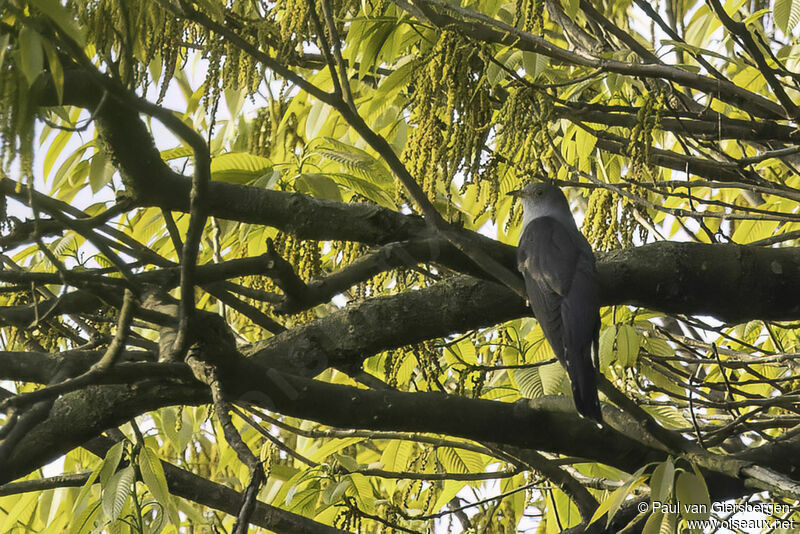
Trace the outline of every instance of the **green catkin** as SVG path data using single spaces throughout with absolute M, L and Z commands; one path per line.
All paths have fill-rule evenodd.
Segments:
M 631 131 L 631 141 L 628 147 L 628 155 L 630 159 L 630 167 L 629 178 L 635 180 L 646 178 L 653 179 L 654 168 L 651 161 L 653 133 L 660 125 L 664 107 L 664 92 L 648 93 L 644 96 L 643 102 L 637 114 L 637 123 Z
M 634 212 L 636 206 L 633 200 L 604 188 L 598 188 L 590 196 L 583 224 L 583 231 L 589 241 L 596 250 L 610 250 L 620 248 L 632 247 L 634 236 L 638 234 L 643 240 L 645 230 L 636 219 Z M 638 185 L 628 189 L 633 195 L 646 197 L 647 191 Z
M 29 98 L 28 82 L 20 71 L 14 69 L 11 62 L 6 62 L 0 68 L 0 137 L 3 141 L 0 145 L 0 163 L 6 169 L 10 168 L 13 161 L 18 159 L 20 166 L 20 173 L 23 178 L 32 179 L 33 175 L 33 111 Z
M 504 181 L 516 184 L 529 182 L 540 170 L 557 169 L 549 137 L 549 123 L 552 112 L 552 100 L 547 94 L 530 87 L 524 86 L 510 91 L 496 119 L 498 126 L 496 153 L 504 159 L 503 173 L 498 172 L 501 166 L 498 162 L 489 162 L 492 171 L 490 191 L 486 205 L 492 212 L 493 221 L 497 219 L 496 212 L 503 192 L 499 184 Z M 521 218 L 521 213 L 516 202 L 506 222 L 506 231 Z
M 438 41 L 427 54 L 417 59 L 418 67 L 413 74 L 410 122 L 416 126 L 411 131 L 402 157 L 412 175 L 417 179 L 426 195 L 433 201 L 440 194 L 450 196 L 450 183 L 458 172 L 462 172 L 468 179 L 478 171 L 476 165 L 491 123 L 492 109 L 488 85 L 476 67 L 482 64 L 481 49 L 456 32 L 445 30 L 440 36 Z
M 636 218 L 636 204 L 633 198 L 602 188 L 594 191 L 590 196 L 585 216 L 583 228 L 588 240 L 598 250 L 632 247 L 635 235 L 643 240 L 646 235 L 646 229 Z M 637 116 L 637 123 L 632 129 L 627 154 L 630 158 L 628 180 L 634 182 L 641 180 L 653 180 L 656 172 L 651 156 L 652 152 L 653 134 L 660 126 L 664 105 L 664 92 L 644 94 Z M 632 197 L 647 198 L 647 189 L 634 183 L 628 190 Z M 646 212 L 639 211 L 639 215 L 648 219 Z

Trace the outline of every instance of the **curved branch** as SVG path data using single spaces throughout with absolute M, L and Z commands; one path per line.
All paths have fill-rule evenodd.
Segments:
M 601 428 L 577 416 L 568 397 L 546 397 L 514 404 L 435 393 L 413 393 L 365 390 L 303 378 L 263 367 L 253 360 L 227 355 L 217 362 L 222 380 L 232 400 L 246 401 L 290 416 L 317 421 L 327 425 L 376 430 L 387 429 L 416 432 L 430 432 L 592 459 L 630 472 L 648 462 L 663 460 L 667 454 L 659 445 L 637 434 L 636 424 L 620 411 L 606 405 L 604 416 L 614 428 L 607 426 Z M 0 464 L 0 482 L 6 482 L 25 474 L 86 441 L 107 428 L 116 426 L 142 413 L 173 404 L 195 404 L 209 402 L 208 389 L 193 381 L 188 367 L 178 364 L 146 364 L 139 381 L 123 386 L 100 386 L 81 392 L 76 392 L 56 400 L 45 421 L 32 429 Z M 705 465 L 713 467 L 706 477 L 715 498 L 726 498 L 747 492 L 743 482 L 737 478 L 739 461 L 733 458 L 711 456 Z M 151 368 L 168 365 L 172 380 L 146 378 L 154 375 Z M 541 432 L 541 428 L 558 429 L 552 432 Z M 137 364 L 128 364 L 127 368 L 134 370 Z

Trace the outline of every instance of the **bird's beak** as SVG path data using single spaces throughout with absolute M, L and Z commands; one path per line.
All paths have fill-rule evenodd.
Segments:
M 511 196 L 518 197 L 522 196 L 522 190 L 519 189 L 517 190 L 508 191 L 507 196 Z

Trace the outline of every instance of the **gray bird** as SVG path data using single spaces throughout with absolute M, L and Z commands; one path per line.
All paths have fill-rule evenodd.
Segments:
M 557 358 L 567 371 L 571 382 L 575 406 L 581 415 L 602 424 L 592 352 L 596 351 L 600 324 L 598 286 L 595 258 L 590 245 L 578 229 L 570 211 L 566 197 L 558 187 L 544 183 L 536 183 L 508 193 L 521 199 L 523 206 L 523 228 L 517 251 L 518 268 L 522 274 L 532 310 Z

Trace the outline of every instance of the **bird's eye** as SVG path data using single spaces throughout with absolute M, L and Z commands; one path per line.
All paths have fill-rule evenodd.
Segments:
M 535 195 L 539 197 L 543 195 L 544 191 L 540 189 L 535 191 Z

